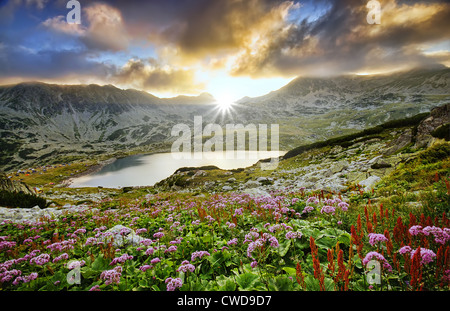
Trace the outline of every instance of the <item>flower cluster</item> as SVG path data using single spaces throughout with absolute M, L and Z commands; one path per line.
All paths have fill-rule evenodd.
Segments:
M 122 267 L 120 266 L 118 266 L 110 270 L 106 270 L 101 273 L 100 278 L 103 280 L 105 280 L 105 284 L 108 285 L 113 283 L 118 284 L 119 284 L 121 275 L 122 275 Z
M 111 262 L 110 265 L 114 265 L 118 263 L 123 263 L 127 260 L 132 260 L 133 258 L 133 256 L 132 255 L 124 254 L 122 256 L 114 258 Z
M 422 265 L 427 264 L 433 261 L 436 256 L 436 255 L 432 250 L 425 248 L 420 248 L 421 263 Z M 411 259 L 413 258 L 415 253 L 418 250 L 416 249 L 412 250 L 409 246 L 406 246 L 399 249 L 399 253 L 403 254 L 408 253 L 410 253 Z
M 46 254 L 42 254 L 38 256 L 33 258 L 30 260 L 30 264 L 34 264 L 42 266 L 43 265 L 48 262 L 49 262 L 50 258 L 50 255 Z
M 191 261 L 193 261 L 197 258 L 201 258 L 200 259 L 204 256 L 210 256 L 210 253 L 206 251 L 195 251 L 195 252 L 191 254 Z
M 450 229 L 448 228 L 442 228 L 444 229 L 434 226 L 428 226 L 424 228 L 421 227 L 423 226 L 418 225 L 414 225 L 409 228 L 409 232 L 411 236 L 416 236 L 420 234 L 425 234 L 423 235 L 428 236 L 433 235 L 435 239 L 435 242 L 439 244 L 444 244 L 448 241 L 450 241 Z
M 47 249 L 50 249 L 51 252 L 57 251 L 60 252 L 67 250 L 73 249 L 75 247 L 72 245 L 76 243 L 76 240 L 72 239 L 71 239 L 63 241 L 54 243 L 47 246 Z
M 182 262 L 180 267 L 177 270 L 177 272 L 182 272 L 186 273 L 188 271 L 193 272 L 195 270 L 195 266 L 189 263 L 190 262 L 186 260 Z
M 67 260 L 69 257 L 67 253 L 64 253 L 60 255 L 55 258 L 54 258 L 52 262 L 55 263 L 62 260 Z
M 81 267 L 85 265 L 85 261 L 83 260 L 77 261 L 79 260 L 74 260 L 70 262 L 67 266 L 69 270 L 70 270 Z
M 249 244 L 247 250 L 247 256 L 253 259 L 252 254 L 256 249 L 262 249 L 264 246 L 266 242 L 270 242 L 270 246 L 276 248 L 279 246 L 279 243 L 275 236 L 272 236 L 272 235 L 268 233 L 263 233 L 260 237 L 258 232 L 254 231 L 250 232 L 251 236 L 256 237 L 257 237 L 257 239 L 253 241 L 248 239 L 247 234 L 246 236 L 246 240 L 244 240 L 244 243 L 249 242 Z
M 292 231 L 288 231 L 285 235 L 286 240 L 287 239 L 291 239 L 300 238 L 302 237 L 302 233 L 298 231 L 296 232 Z
M 233 245 L 237 245 L 238 241 L 238 240 L 237 238 L 233 238 L 233 239 L 228 241 L 227 244 L 228 246 Z
M 382 263 L 383 267 L 384 268 L 389 272 L 393 271 L 391 266 L 385 258 L 384 256 L 377 252 L 373 251 L 371 252 L 369 252 L 365 257 L 362 262 L 365 266 L 374 258 L 378 261 Z
M 369 233 L 369 244 L 373 246 L 380 242 L 385 242 L 389 240 L 382 234 L 373 233 Z
M 180 288 L 182 285 L 182 280 L 179 278 L 172 278 L 170 277 L 165 280 L 167 291 L 174 291 L 177 289 L 175 288 Z
M 31 273 L 27 276 L 19 276 L 14 280 L 12 284 L 14 285 L 18 285 L 20 281 L 21 282 L 26 283 L 30 282 L 38 277 L 38 273 L 34 272 L 32 273 Z

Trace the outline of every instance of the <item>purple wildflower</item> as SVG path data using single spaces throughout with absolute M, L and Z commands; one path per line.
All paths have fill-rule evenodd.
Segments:
M 384 256 L 378 253 L 378 252 L 373 251 L 366 254 L 366 255 L 362 262 L 365 265 L 375 257 L 376 259 L 377 260 L 382 263 L 384 268 L 389 272 L 393 271 L 391 266 L 384 257 Z
M 73 260 L 75 261 L 71 261 L 68 265 L 68 269 L 71 270 L 75 268 L 77 268 L 85 265 L 85 261 L 83 260 L 79 261 Z
M 122 271 L 122 267 L 120 266 L 118 266 L 110 270 L 106 270 L 101 273 L 100 278 L 104 280 L 106 285 L 113 284 L 111 283 L 119 284 Z
M 398 251 L 401 255 L 402 254 L 410 253 L 412 249 L 411 248 L 410 246 L 405 246 L 401 247 Z
M 227 242 L 227 245 L 237 245 L 238 241 L 238 239 L 237 238 L 233 238 L 233 239 Z
M 389 240 L 382 234 L 373 233 L 369 233 L 369 243 L 373 246 L 379 242 L 385 242 Z
M 110 264 L 110 265 L 114 265 L 118 263 L 123 263 L 127 260 L 129 260 L 133 259 L 133 256 L 132 255 L 124 254 L 122 256 L 114 258 Z
M 193 261 L 197 258 L 201 258 L 200 259 L 205 256 L 210 256 L 210 253 L 206 251 L 195 251 L 195 252 L 191 254 L 191 261 Z
M 43 265 L 49 261 L 50 259 L 50 255 L 46 254 L 42 254 L 38 256 L 33 258 L 30 260 L 30 264 Z
M 180 288 L 182 285 L 182 280 L 179 278 L 172 278 L 170 277 L 166 279 L 165 282 L 167 285 L 167 291 L 174 291 L 177 289 L 175 288 Z
M 191 264 L 186 260 L 182 262 L 180 267 L 177 270 L 177 272 L 181 272 L 179 271 L 186 273 L 187 271 L 194 272 L 195 268 L 195 266 Z
M 414 225 L 409 228 L 409 233 L 413 236 L 415 236 L 419 234 L 420 233 L 422 233 L 422 226 L 418 225 Z
M 149 269 L 153 268 L 153 266 L 149 265 L 144 265 L 139 268 L 139 269 L 144 272 Z
M 436 256 L 436 255 L 432 250 L 424 248 L 420 248 L 421 262 L 422 265 L 427 264 L 433 261 Z M 414 254 L 417 250 L 417 249 L 411 251 L 411 258 L 413 258 Z
M 65 253 L 61 254 L 62 255 L 55 257 L 57 258 L 54 258 L 52 262 L 55 263 L 59 261 L 64 259 L 67 260 L 69 256 L 68 255 L 67 253 Z

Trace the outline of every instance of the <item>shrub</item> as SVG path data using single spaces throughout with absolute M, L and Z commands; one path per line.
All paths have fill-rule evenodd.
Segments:
M 0 206 L 3 206 L 15 208 L 31 208 L 35 206 L 39 206 L 40 208 L 44 208 L 48 207 L 48 203 L 45 199 L 38 196 L 37 195 L 27 194 L 23 192 L 11 192 L 4 190 L 0 190 Z

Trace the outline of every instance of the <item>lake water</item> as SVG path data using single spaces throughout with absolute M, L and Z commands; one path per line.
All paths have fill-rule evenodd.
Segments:
M 249 167 L 256 163 L 260 160 L 282 156 L 286 152 L 280 151 L 242 151 L 238 154 L 234 152 L 207 152 L 196 154 L 192 153 L 161 153 L 146 155 L 141 155 L 131 156 L 119 159 L 112 163 L 105 166 L 97 172 L 73 179 L 69 187 L 96 187 L 101 186 L 107 188 L 119 188 L 127 186 L 153 186 L 158 182 L 170 176 L 178 169 L 184 167 L 197 167 L 209 165 L 213 165 L 226 170 Z

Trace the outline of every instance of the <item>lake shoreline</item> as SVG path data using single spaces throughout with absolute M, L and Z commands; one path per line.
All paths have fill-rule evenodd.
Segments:
M 118 158 L 114 157 L 103 161 L 101 161 L 98 163 L 89 167 L 89 168 L 84 171 L 70 177 L 60 182 L 60 185 L 64 187 L 70 187 L 70 186 L 73 182 L 73 180 L 81 177 L 99 172 L 101 169 L 107 165 L 114 163 Z
M 179 169 L 185 167 L 199 168 L 212 165 L 224 170 L 230 170 L 250 167 L 260 162 L 267 162 L 272 158 L 279 158 L 286 152 L 282 151 L 275 151 L 274 155 L 272 151 L 251 151 L 247 151 L 243 157 L 234 155 L 230 159 L 227 152 L 216 154 L 213 152 L 202 153 L 202 157 L 198 158 L 195 153 L 188 153 L 182 152 L 176 155 L 169 152 L 151 152 L 147 153 L 130 155 L 120 158 L 112 158 L 92 166 L 84 171 L 61 182 L 61 187 L 80 188 L 96 188 L 98 187 L 119 189 L 125 187 L 131 187 L 142 186 L 147 187 L 152 186 L 170 177 Z M 153 175 L 150 179 L 147 177 L 141 178 L 144 170 L 138 171 L 134 169 L 142 164 L 138 162 L 130 165 L 125 165 L 121 162 L 114 165 L 120 169 L 114 169 L 114 174 L 127 169 L 128 173 L 124 175 L 120 176 L 120 184 L 115 185 L 109 181 L 98 181 L 98 184 L 77 180 L 82 177 L 90 175 L 95 175 L 106 167 L 119 160 L 128 159 L 136 157 L 156 156 L 152 164 L 146 163 L 142 168 L 149 172 L 147 175 Z M 130 167 L 134 177 L 130 180 Z M 170 175 L 163 171 L 171 170 Z M 161 158 L 162 157 L 172 156 L 168 158 Z M 210 153 L 215 154 L 212 157 Z M 107 177 L 113 179 L 113 176 Z

